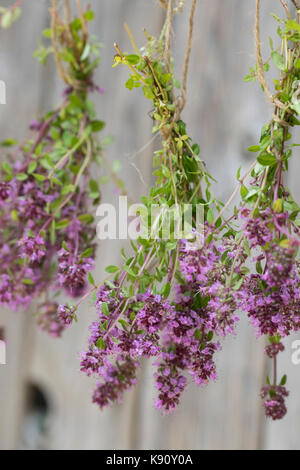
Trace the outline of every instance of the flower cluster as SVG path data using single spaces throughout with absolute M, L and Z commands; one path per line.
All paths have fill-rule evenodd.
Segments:
M 287 409 L 285 403 L 285 399 L 289 394 L 284 386 L 273 386 L 269 385 L 271 386 L 266 386 L 262 388 L 261 393 L 261 397 L 265 400 L 264 403 L 265 412 L 266 416 L 274 420 L 278 420 L 283 418 L 287 414 Z
M 280 353 L 278 352 L 283 352 L 285 348 L 284 349 L 284 345 L 280 342 L 274 343 L 274 342 L 265 347 L 265 351 L 266 355 L 270 358 L 273 359 Z
M 233 334 L 238 318 L 236 314 L 237 306 L 237 296 L 229 287 L 228 282 L 231 272 L 238 279 L 241 277 L 240 268 L 245 259 L 245 253 L 237 248 L 233 239 L 229 237 L 224 239 L 220 242 L 214 242 L 204 243 L 202 248 L 197 249 L 189 242 L 181 241 L 181 248 L 179 260 L 181 273 L 182 273 L 187 283 L 187 293 L 180 298 L 183 304 L 189 301 L 189 293 L 192 293 L 192 306 L 199 309 L 199 315 L 205 323 L 206 329 L 214 332 L 223 336 L 227 334 Z M 209 238 L 209 231 L 206 237 Z
M 59 305 L 57 312 L 58 319 L 66 326 L 70 325 L 76 317 L 76 307 L 65 304 L 66 305 Z
M 135 370 L 138 366 L 141 356 L 149 357 L 158 355 L 161 351 L 158 332 L 162 327 L 167 318 L 173 311 L 172 307 L 158 295 L 153 295 L 149 292 L 138 295 L 135 301 L 127 299 L 119 286 L 117 284 L 110 286 L 104 285 L 97 292 L 96 306 L 98 313 L 98 321 L 92 323 L 90 328 L 89 349 L 81 354 L 81 370 L 88 375 L 95 375 L 102 379 L 95 392 L 94 399 L 101 407 L 115 400 L 119 401 L 123 392 L 135 383 Z M 105 402 L 103 395 L 105 390 L 109 390 L 109 399 Z M 123 309 L 125 314 L 120 319 Z M 128 369 L 124 366 L 128 365 Z
M 136 374 L 136 370 L 139 364 L 139 363 L 127 357 L 122 363 L 122 358 L 118 359 L 115 365 L 108 363 L 103 376 L 103 382 L 98 382 L 97 387 L 93 394 L 92 401 L 98 405 L 101 409 L 110 404 L 115 402 L 120 404 L 124 391 L 125 391 L 137 383 Z
M 40 304 L 38 315 L 37 323 L 40 330 L 46 332 L 54 338 L 60 338 L 66 327 L 66 323 L 59 317 L 57 313 L 58 309 L 58 304 L 55 302 L 47 302 L 41 305 Z
M 82 258 L 74 253 L 63 248 L 58 252 L 58 279 L 60 286 L 64 288 L 69 294 L 74 297 L 78 297 L 84 293 L 86 289 L 86 280 L 88 272 L 93 269 L 94 263 L 92 258 Z
M 125 390 L 118 380 L 114 364 L 127 361 L 129 359 L 136 361 L 143 357 L 155 357 L 156 370 L 155 375 L 156 384 L 159 394 L 155 405 L 166 413 L 176 409 L 187 381 L 183 373 L 187 372 L 193 379 L 197 385 L 203 385 L 216 378 L 216 369 L 213 355 L 221 348 L 219 342 L 213 342 L 213 333 L 232 333 L 237 317 L 234 313 L 234 301 L 227 299 L 228 294 L 225 285 L 228 268 L 224 268 L 221 259 L 223 254 L 231 244 L 229 238 L 219 250 L 212 253 L 210 245 L 196 250 L 189 248 L 185 241 L 181 242 L 180 263 L 183 283 L 178 285 L 176 299 L 171 304 L 158 294 L 152 294 L 150 290 L 137 294 L 136 298 L 127 298 L 118 284 L 111 286 L 105 285 L 100 288 L 97 294 L 96 306 L 98 311 L 98 320 L 92 324 L 88 351 L 82 353 L 81 368 L 87 375 L 94 375 L 102 377 L 101 388 L 97 387 L 96 396 L 105 389 L 105 383 L 109 382 L 110 396 L 114 396 L 112 391 L 113 383 L 118 390 Z M 213 290 L 212 286 L 218 279 L 218 288 Z M 115 378 L 112 382 L 107 378 L 113 373 Z M 115 396 L 120 398 L 120 394 L 116 391 Z M 101 397 L 101 406 L 105 403 Z M 231 253 L 231 258 L 236 255 Z
M 259 272 L 246 277 L 242 287 L 239 291 L 240 306 L 249 316 L 259 335 L 266 334 L 272 337 L 278 334 L 283 337 L 300 328 L 300 317 L 299 312 L 300 302 L 299 297 L 300 293 L 299 262 L 295 259 L 296 250 L 294 242 L 286 240 L 282 243 L 278 243 L 274 229 L 274 219 L 280 227 L 287 223 L 288 217 L 286 213 L 277 214 L 269 209 L 262 212 L 255 220 L 251 217 L 247 218 L 244 228 L 244 232 L 258 256 L 253 257 L 253 261 L 256 265 Z
M 46 249 L 43 238 L 39 234 L 35 237 L 27 235 L 19 241 L 19 245 L 21 249 L 20 251 L 20 255 L 29 258 L 30 263 L 36 262 L 40 262 L 45 255 Z

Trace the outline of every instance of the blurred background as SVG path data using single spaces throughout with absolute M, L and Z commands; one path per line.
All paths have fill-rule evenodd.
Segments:
M 89 301 L 81 307 L 79 322 L 67 331 L 62 339 L 55 340 L 37 330 L 33 316 L 34 306 L 29 312 L 0 311 L 0 324 L 4 325 L 7 342 L 7 365 L 0 367 L 0 449 L 300 449 L 300 366 L 293 366 L 291 342 L 300 338 L 300 333 L 285 341 L 286 351 L 279 359 L 279 374 L 288 373 L 287 386 L 291 393 L 288 403 L 288 413 L 282 422 L 270 422 L 265 419 L 259 392 L 269 368 L 263 356 L 264 341 L 256 338 L 247 318 L 242 318 L 235 337 L 226 339 L 217 358 L 218 381 L 201 389 L 191 383 L 183 397 L 180 409 L 171 416 L 162 416 L 154 407 L 155 391 L 152 379 L 151 361 L 142 365 L 137 388 L 125 395 L 123 404 L 102 412 L 90 402 L 94 382 L 79 372 L 79 353 L 87 345 L 88 327 L 96 314 Z M 228 198 L 235 186 L 235 175 L 240 164 L 246 171 L 253 159 L 253 154 L 246 151 L 248 147 L 257 143 L 262 125 L 271 118 L 272 109 L 257 83 L 244 83 L 243 78 L 255 63 L 253 33 L 255 0 L 199 0 L 195 20 L 195 29 L 188 87 L 188 102 L 183 114 L 191 136 L 201 147 L 201 155 L 210 171 L 219 182 L 216 191 L 219 198 Z M 139 90 L 129 91 L 123 86 L 129 74 L 125 67 L 112 68 L 115 40 L 125 52 L 132 50 L 123 23 L 128 22 L 139 47 L 145 43 L 143 28 L 156 35 L 164 22 L 164 12 L 155 0 L 81 0 L 84 7 L 89 3 L 96 14 L 91 29 L 103 43 L 102 60 L 94 81 L 105 89 L 105 95 L 95 96 L 99 118 L 107 122 L 104 135 L 116 137 L 107 151 L 108 158 L 121 162 L 121 174 L 134 200 L 147 193 L 152 180 L 152 154 L 159 141 L 151 134 L 152 122 L 148 115 L 151 106 Z M 0 30 L 0 79 L 6 82 L 8 104 L 0 106 L 0 140 L 10 137 L 24 139 L 30 121 L 59 104 L 63 85 L 57 75 L 52 58 L 44 68 L 33 58 L 42 30 L 48 27 L 50 0 L 24 0 L 21 18 L 7 31 Z M 173 50 L 180 79 L 187 37 L 189 0 L 183 13 L 175 17 Z M 263 0 L 261 14 L 263 51 L 266 58 L 268 53 L 268 35 L 275 35 L 277 24 L 270 16 L 271 11 L 284 15 L 280 0 Z M 99 243 L 96 279 L 104 278 L 105 265 L 119 263 L 120 241 L 104 241 Z M 296 150 L 291 168 L 289 184 L 299 202 L 299 155 Z M 113 186 L 109 184 L 103 188 L 103 202 L 111 202 Z M 7 7 L 13 1 L 0 1 Z

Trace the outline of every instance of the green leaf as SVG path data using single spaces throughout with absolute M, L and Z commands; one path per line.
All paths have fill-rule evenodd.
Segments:
M 92 192 L 88 194 L 89 198 L 94 199 L 98 199 L 100 195 L 99 192 Z
M 123 319 L 119 319 L 118 321 L 123 327 L 125 331 L 126 327 L 128 327 L 131 325 Z
M 98 132 L 102 130 L 105 126 L 105 122 L 104 121 L 96 120 L 94 121 L 92 121 L 91 124 L 92 128 L 92 132 Z
M 47 178 L 43 175 L 35 173 L 33 173 L 33 175 L 36 180 L 36 181 L 41 182 L 45 181 Z
M 260 261 L 256 262 L 256 270 L 258 274 L 262 274 L 263 273 L 263 269 Z
M 7 10 L 1 17 L 1 24 L 2 28 L 6 29 L 10 27 L 12 23 L 13 19 L 12 11 L 11 10 Z
M 42 33 L 43 36 L 47 38 L 51 38 L 52 34 L 52 30 L 49 28 L 47 29 L 45 29 Z
M 168 298 L 169 295 L 171 290 L 171 286 L 170 282 L 167 282 L 163 288 L 162 291 L 162 295 L 166 298 Z
M 300 27 L 299 23 L 294 20 L 289 19 L 291 20 L 286 21 L 286 26 L 299 32 L 300 32 Z
M 18 221 L 19 219 L 18 215 L 18 211 L 14 209 L 13 209 L 10 214 L 11 215 L 11 219 L 14 221 Z
M 81 258 L 86 258 L 91 256 L 93 252 L 93 248 L 90 247 L 86 249 L 86 251 L 85 249 L 81 255 Z
M 296 69 L 300 69 L 300 59 L 297 59 L 294 65 Z
M 70 252 L 70 251 L 65 241 L 63 239 L 62 246 L 66 251 Z
M 275 51 L 274 50 L 271 54 L 272 59 L 275 66 L 281 70 L 285 70 L 285 66 L 284 59 L 282 55 Z
M 124 265 L 123 269 L 130 275 L 134 277 L 136 277 L 136 275 L 133 270 L 126 265 Z
M 33 285 L 34 283 L 35 282 L 31 280 L 33 279 L 28 278 L 24 278 L 23 280 L 22 278 L 22 283 L 26 285 Z
M 114 273 L 118 271 L 119 271 L 119 267 L 112 265 L 110 265 L 106 267 L 105 270 L 108 273 Z
M 59 230 L 63 229 L 69 226 L 70 222 L 71 221 L 67 219 L 63 219 L 56 222 L 56 229 Z
M 10 175 L 12 174 L 12 169 L 10 165 L 5 161 L 2 163 L 2 167 L 5 172 Z
M 61 193 L 62 195 L 66 195 L 74 191 L 75 190 L 75 186 L 73 184 L 69 184 L 65 186 L 62 189 Z
M 277 199 L 273 204 L 273 208 L 274 212 L 279 213 L 281 213 L 283 210 L 283 200 L 281 199 Z
M 0 145 L 6 147 L 15 146 L 18 142 L 15 140 L 10 138 L 6 138 L 8 139 L 3 140 Z
M 83 61 L 87 59 L 90 53 L 91 49 L 91 47 L 89 43 L 88 42 L 85 46 L 80 58 L 81 61 Z
M 52 245 L 54 245 L 56 240 L 56 223 L 54 219 L 51 224 L 50 233 L 50 241 Z
M 202 339 L 202 334 L 200 330 L 198 329 L 196 329 L 194 333 L 195 339 L 200 340 Z
M 243 277 L 239 279 L 234 285 L 233 289 L 237 291 L 238 291 L 243 283 L 244 279 Z
M 280 382 L 280 386 L 284 386 L 286 384 L 287 380 L 287 375 L 285 374 L 282 378 Z
M 212 224 L 214 220 L 214 213 L 212 208 L 209 208 L 207 212 L 207 222 L 210 224 Z
M 257 159 L 260 164 L 264 166 L 271 166 L 277 163 L 276 157 L 274 155 L 268 154 L 261 154 L 263 155 L 259 155 Z
M 90 214 L 83 214 L 78 217 L 78 218 L 80 222 L 88 224 L 92 223 L 94 220 L 94 216 Z
M 207 336 L 207 341 L 210 342 L 213 338 L 214 334 L 213 331 L 210 331 Z
M 245 185 L 241 185 L 240 193 L 243 200 L 247 195 L 248 193 L 248 190 Z
M 96 345 L 98 349 L 105 349 L 106 346 L 104 341 L 103 338 L 99 337 L 101 338 L 98 338 Z
M 129 64 L 132 65 L 137 65 L 139 63 L 140 59 L 141 58 L 137 55 L 133 54 L 128 54 L 130 55 L 126 55 L 126 59 Z
M 96 286 L 95 281 L 93 277 L 93 276 L 89 270 L 88 275 L 88 279 L 91 285 Z
M 84 18 L 88 21 L 92 21 L 94 18 L 94 12 L 91 10 L 89 10 L 84 13 Z
M 17 176 L 17 180 L 22 181 L 26 180 L 27 178 L 28 180 L 28 175 L 25 173 L 19 173 Z
M 250 146 L 248 149 L 249 152 L 255 152 L 253 153 L 260 151 L 260 146 L 258 145 L 252 145 L 254 146 Z
M 101 309 L 104 315 L 109 316 L 110 313 L 109 310 L 108 304 L 106 302 L 102 302 L 101 305 Z
M 143 88 L 144 96 L 148 99 L 153 100 L 155 96 L 153 92 L 151 87 L 147 86 L 144 86 Z
M 36 169 L 37 167 L 37 163 L 36 161 L 32 161 L 29 165 L 27 171 L 28 174 L 32 174 Z

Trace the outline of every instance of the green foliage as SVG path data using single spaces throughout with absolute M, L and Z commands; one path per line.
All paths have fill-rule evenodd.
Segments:
M 17 21 L 21 14 L 21 10 L 17 5 L 17 1 L 11 8 L 0 7 L 0 24 L 3 29 L 8 29 L 13 23 Z

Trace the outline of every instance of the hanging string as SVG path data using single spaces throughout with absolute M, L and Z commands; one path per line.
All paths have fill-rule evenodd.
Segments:
M 51 19 L 51 28 L 52 34 L 51 34 L 53 50 L 54 58 L 57 65 L 58 72 L 61 78 L 66 84 L 70 84 L 70 81 L 61 62 L 58 51 L 58 44 L 56 31 L 57 13 L 57 0 L 52 0 Z
M 256 55 L 257 67 L 257 77 L 267 97 L 270 102 L 276 104 L 277 108 L 286 109 L 286 107 L 281 101 L 274 97 L 269 88 L 265 78 L 264 71 L 264 66 L 262 58 L 261 50 L 260 33 L 260 0 L 256 0 L 256 5 L 255 26 L 254 30 L 255 42 Z
M 184 107 L 186 102 L 187 88 L 187 81 L 190 58 L 192 46 L 192 42 L 194 23 L 194 17 L 196 8 L 197 0 L 193 0 L 190 14 L 189 25 L 189 29 L 187 45 L 184 64 L 183 71 L 182 85 L 182 89 L 180 101 L 179 105 L 180 109 L 180 111 L 182 111 Z
M 173 14 L 173 0 L 169 0 L 168 7 L 167 7 L 166 28 L 166 32 L 165 49 L 164 53 L 165 57 L 165 61 L 167 70 L 170 72 L 170 67 L 171 47 L 172 26 Z

